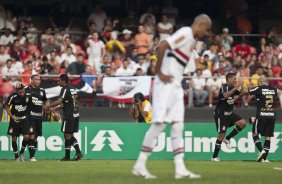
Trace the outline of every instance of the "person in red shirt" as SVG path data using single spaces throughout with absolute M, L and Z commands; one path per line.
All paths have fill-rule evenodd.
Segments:
M 32 74 L 32 72 L 33 66 L 31 61 L 29 61 L 25 64 L 24 68 L 26 69 L 22 72 L 22 84 L 26 86 L 28 86 L 30 83 L 30 78 Z
M 233 53 L 235 56 L 239 54 L 240 55 L 241 55 L 243 59 L 248 59 L 252 52 L 251 51 L 251 47 L 250 45 L 246 43 L 246 40 L 242 40 L 241 44 L 237 44 L 233 49 Z

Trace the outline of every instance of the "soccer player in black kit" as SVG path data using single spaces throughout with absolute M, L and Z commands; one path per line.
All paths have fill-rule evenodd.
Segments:
M 69 83 L 69 79 L 67 75 L 65 74 L 61 74 L 59 78 L 58 84 L 62 87 L 59 97 L 56 101 L 50 104 L 45 106 L 45 109 L 49 109 L 51 112 L 56 110 L 57 106 L 62 104 L 63 106 L 63 121 L 62 125 L 61 130 L 64 134 L 65 144 L 65 157 L 62 158 L 61 161 L 71 161 L 70 157 L 70 153 L 71 147 L 72 146 L 76 149 L 76 154 L 72 160 L 77 161 L 83 157 L 77 141 L 75 137 L 74 138 L 73 133 L 78 132 L 79 124 L 78 98 L 77 90 L 72 86 L 67 83 Z
M 237 98 L 243 94 L 245 94 L 238 89 L 241 87 L 241 83 L 236 81 L 236 77 L 234 73 L 228 73 L 226 76 L 226 84 L 223 84 L 221 88 L 219 93 L 218 102 L 214 112 L 214 117 L 218 134 L 218 137 L 216 141 L 213 155 L 211 160 L 216 162 L 220 161 L 218 157 L 218 154 L 221 148 L 222 141 L 226 144 L 227 148 L 231 149 L 230 143 L 230 139 L 239 133 L 246 125 L 246 124 L 245 120 L 235 113 L 233 111 L 233 107 L 235 102 Z M 234 125 L 236 125 L 234 129 L 230 132 L 230 134 L 225 137 L 226 129 Z
M 8 128 L 8 132 L 7 132 L 12 138 L 12 147 L 16 161 L 24 161 L 24 158 L 23 153 L 20 153 L 20 160 L 19 158 L 17 140 L 20 134 L 23 134 L 22 149 L 25 149 L 26 146 L 29 142 L 29 133 L 33 131 L 30 127 L 27 115 L 27 108 L 29 99 L 26 95 L 26 93 L 24 87 L 25 86 L 20 83 L 19 82 L 16 86 L 16 92 L 15 92 L 10 95 L 5 103 L 6 104 L 6 108 L 5 109 L 10 117 L 9 127 Z M 28 146 L 34 146 L 32 143 Z
M 258 162 L 270 162 L 266 159 L 270 148 L 271 137 L 273 137 L 276 116 L 275 107 L 275 101 L 278 95 L 277 88 L 273 86 L 269 86 L 266 78 L 264 77 L 263 77 L 259 79 L 259 86 L 249 89 L 249 94 L 251 95 L 255 95 L 255 96 L 257 100 L 257 112 L 255 121 L 253 124 L 253 128 L 252 130 L 253 134 L 253 138 L 255 145 L 259 151 L 260 152 L 257 159 Z M 265 137 L 264 147 L 262 149 L 262 144 L 260 138 L 259 139 L 259 134 Z
M 29 141 L 30 143 L 31 141 L 34 146 L 35 147 L 29 146 L 30 157 L 30 161 L 37 161 L 35 158 L 35 153 L 37 146 L 37 138 L 38 136 L 42 136 L 42 130 L 43 110 L 43 105 L 47 105 L 47 99 L 45 90 L 42 88 L 40 88 L 41 80 L 39 75 L 37 74 L 36 74 L 31 76 L 31 84 L 25 88 L 26 92 L 26 94 L 29 98 L 28 110 L 28 114 L 30 125 L 33 130 L 33 133 L 30 133 Z

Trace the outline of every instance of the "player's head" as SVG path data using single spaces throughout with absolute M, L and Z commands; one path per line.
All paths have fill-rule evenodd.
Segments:
M 62 87 L 65 86 L 68 82 L 69 84 L 69 78 L 67 74 L 61 74 L 59 77 L 59 78 L 58 84 Z
M 40 84 L 41 84 L 41 80 L 39 75 L 37 74 L 35 74 L 31 76 L 31 86 L 35 88 L 39 88 Z
M 226 76 L 226 80 L 228 85 L 235 85 L 236 83 L 236 77 L 235 73 L 228 73 Z
M 203 38 L 203 37 L 208 35 L 208 33 L 210 30 L 212 26 L 212 22 L 209 16 L 205 14 L 201 14 L 196 17 L 195 18 L 191 27 L 192 27 L 193 32 L 194 36 L 200 39 Z
M 24 86 L 22 83 L 17 83 L 15 89 L 16 89 L 16 93 L 20 96 L 23 97 L 25 95 L 25 91 Z
M 261 77 L 260 79 L 259 77 L 258 84 L 259 86 L 266 85 L 268 85 L 268 81 L 265 77 Z

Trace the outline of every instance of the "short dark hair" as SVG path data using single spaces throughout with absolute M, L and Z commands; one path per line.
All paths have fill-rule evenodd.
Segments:
M 142 101 L 145 101 L 145 99 L 144 95 L 140 92 L 139 92 L 135 94 L 134 95 L 134 99 L 138 99 Z
M 67 82 L 65 83 L 69 83 L 69 78 L 67 74 L 61 74 L 59 77 L 61 80 Z
M 37 76 L 39 77 L 41 75 L 37 74 L 33 74 L 31 77 L 31 79 L 32 79 Z
M 227 74 L 226 77 L 226 81 L 229 81 L 227 80 L 236 76 L 235 73 L 231 73 L 231 72 Z

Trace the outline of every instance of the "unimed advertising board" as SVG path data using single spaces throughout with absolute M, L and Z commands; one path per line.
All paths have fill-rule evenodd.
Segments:
M 81 147 L 85 159 L 136 159 L 138 155 L 144 136 L 149 125 L 132 123 L 80 123 L 80 130 L 75 135 Z M 216 140 L 217 133 L 213 123 L 203 123 L 199 124 L 193 123 L 185 125 L 184 139 L 185 147 L 185 158 L 188 160 L 210 160 Z M 60 131 L 61 123 L 51 123 L 45 122 L 43 125 L 43 136 L 38 138 L 38 149 L 36 155 L 38 159 L 60 159 L 64 154 L 64 144 L 63 135 Z M 231 149 L 227 149 L 223 143 L 222 150 L 219 156 L 223 160 L 255 160 L 257 156 L 257 151 L 253 142 L 250 124 L 248 127 L 233 139 L 231 139 Z M 169 125 L 164 132 L 160 134 L 156 142 L 156 146 L 153 151 L 151 159 L 173 159 L 172 152 L 171 143 L 169 135 L 170 130 Z M 0 123 L 0 159 L 13 159 L 13 154 L 11 144 L 11 138 L 7 134 L 8 123 Z M 272 139 L 269 160 L 282 160 L 282 124 L 276 124 L 274 136 Z M 26 157 L 28 157 L 28 151 L 25 151 Z M 72 154 L 76 154 L 73 149 Z M 22 137 L 18 140 L 21 141 Z

